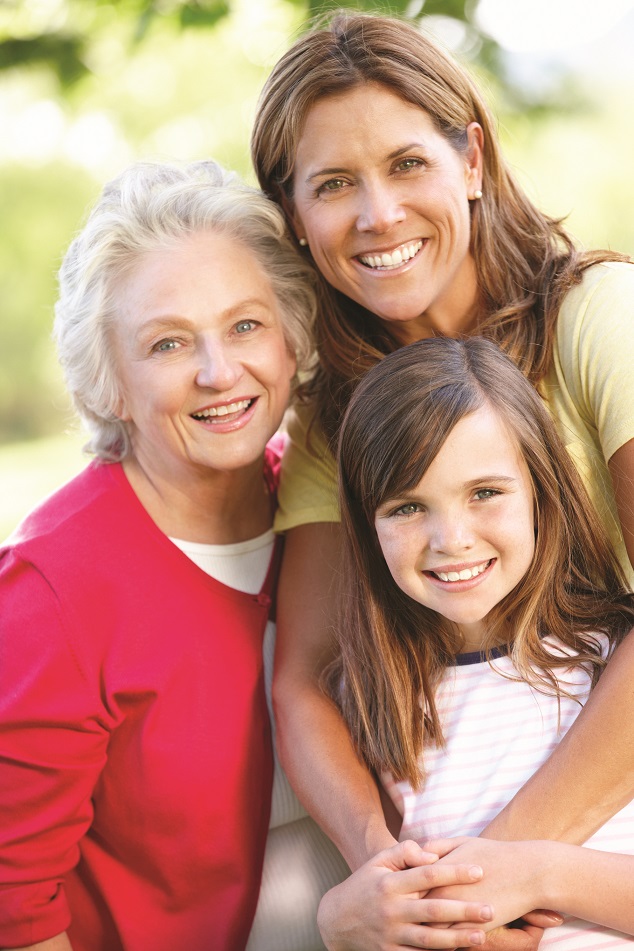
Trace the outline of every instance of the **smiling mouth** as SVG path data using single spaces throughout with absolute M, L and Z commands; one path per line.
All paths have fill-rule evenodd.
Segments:
M 231 416 L 237 417 L 243 413 L 254 403 L 254 398 L 241 400 L 227 404 L 214 407 L 210 407 L 199 412 L 190 414 L 194 420 L 210 421 L 212 422 L 216 419 L 226 421 L 226 417 Z
M 398 267 L 415 257 L 421 250 L 424 243 L 422 239 L 399 246 L 391 253 L 385 252 L 375 255 L 359 255 L 357 259 L 367 268 L 375 270 L 390 270 Z
M 429 571 L 430 574 L 444 582 L 456 582 L 469 580 L 476 577 L 484 572 L 491 564 L 494 559 L 491 559 L 478 565 L 458 571 L 443 572 L 439 571 Z

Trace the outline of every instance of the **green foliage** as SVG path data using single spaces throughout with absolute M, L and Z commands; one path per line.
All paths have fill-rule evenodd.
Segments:
M 56 73 L 63 87 L 70 86 L 88 72 L 83 56 L 85 47 L 85 39 L 77 35 L 68 35 L 62 32 L 51 32 L 29 37 L 8 37 L 0 42 L 0 71 L 26 65 L 44 64 Z
M 363 12 L 369 12 L 393 15 L 404 15 L 411 4 L 408 0 L 354 0 L 344 3 L 333 0 L 307 0 L 307 17 L 311 19 L 321 16 L 332 10 L 344 7 L 348 7 Z
M 0 357 L 0 442 L 44 434 L 60 427 L 69 416 L 68 403 L 63 392 L 50 335 L 53 315 L 52 304 L 55 298 L 55 274 L 61 259 L 61 249 L 67 245 L 96 189 L 90 177 L 62 164 L 48 166 L 45 176 L 39 169 L 29 169 L 14 165 L 2 167 L 0 194 L 0 219 L 5 224 L 0 231 L 0 298 L 4 302 L 2 318 L 3 346 Z

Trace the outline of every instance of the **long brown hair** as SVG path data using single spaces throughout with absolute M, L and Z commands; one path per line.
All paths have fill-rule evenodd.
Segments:
M 357 388 L 342 423 L 339 442 L 340 496 L 344 542 L 341 613 L 338 634 L 341 651 L 326 677 L 330 693 L 339 704 L 358 749 L 372 769 L 387 770 L 417 786 L 420 781 L 420 756 L 425 742 L 443 743 L 442 731 L 433 696 L 440 677 L 461 647 L 458 633 L 446 619 L 407 596 L 393 580 L 382 553 L 374 525 L 376 511 L 382 504 L 416 487 L 457 422 L 487 404 L 502 418 L 528 467 L 534 495 L 536 544 L 533 561 L 525 576 L 488 616 L 490 647 L 509 628 L 515 633 L 510 653 L 520 676 L 539 690 L 561 696 L 554 670 L 571 665 L 570 657 L 553 655 L 541 636 L 552 635 L 568 646 L 595 683 L 605 663 L 596 634 L 605 634 L 614 647 L 634 624 L 634 597 L 628 591 L 610 543 L 550 417 L 534 388 L 494 343 L 475 336 L 467 339 L 429 338 L 399 349 L 372 368 Z
M 286 209 L 292 205 L 294 162 L 307 113 L 319 99 L 371 82 L 380 84 L 427 112 L 439 131 L 459 154 L 466 150 L 466 127 L 475 120 L 484 132 L 483 198 L 471 203 L 472 225 L 471 249 L 475 262 L 484 313 L 476 332 L 498 342 L 534 385 L 546 374 L 551 360 L 555 326 L 563 296 L 589 266 L 603 260 L 628 260 L 625 256 L 606 251 L 579 253 L 560 221 L 542 214 L 529 200 L 516 181 L 502 155 L 493 118 L 469 73 L 431 38 L 409 23 L 390 17 L 344 12 L 336 14 L 329 25 L 306 33 L 281 57 L 267 80 L 260 97 L 251 139 L 252 160 L 262 189 Z M 368 368 L 401 345 L 378 318 L 336 290 L 318 274 L 320 306 L 317 332 L 320 366 L 303 393 L 315 402 L 318 419 L 327 435 L 334 435 L 353 390 Z

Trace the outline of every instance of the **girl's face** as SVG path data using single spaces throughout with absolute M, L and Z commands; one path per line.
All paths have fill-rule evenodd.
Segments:
M 482 158 L 482 131 L 475 122 L 468 127 L 468 148 L 463 156 L 436 129 L 428 113 L 379 84 L 367 83 L 346 92 L 321 99 L 309 111 L 298 145 L 293 182 L 292 218 L 297 237 L 307 239 L 313 261 L 330 284 L 390 324 L 404 344 L 438 332 L 452 336 L 469 329 L 474 323 L 478 296 L 475 266 L 470 250 L 470 201 L 481 186 Z
M 375 527 L 386 562 L 396 583 L 409 596 L 456 624 L 464 639 L 463 651 L 478 651 L 484 642 L 489 611 L 511 592 L 526 574 L 534 556 L 535 546 L 533 491 L 528 468 L 502 420 L 492 408 L 486 405 L 456 424 L 422 479 L 414 489 L 382 504 L 375 515 Z

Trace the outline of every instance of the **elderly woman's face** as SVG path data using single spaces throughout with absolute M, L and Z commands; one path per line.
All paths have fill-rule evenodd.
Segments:
M 149 472 L 159 469 L 164 478 L 191 480 L 192 469 L 229 471 L 259 463 L 267 442 L 281 422 L 288 400 L 296 363 L 286 344 L 278 303 L 267 276 L 250 250 L 234 240 L 211 232 L 200 232 L 164 249 L 145 254 L 118 290 L 121 306 L 114 328 L 115 353 L 122 394 L 120 417 L 129 423 L 134 455 Z
M 463 156 L 436 129 L 430 116 L 422 109 L 407 102 L 382 85 L 371 83 L 319 100 L 309 111 L 298 145 L 293 181 L 292 215 L 297 236 L 307 238 L 314 262 L 330 284 L 386 321 L 408 342 L 438 331 L 451 335 L 465 329 L 472 317 L 478 293 L 474 263 L 470 253 L 470 201 L 481 184 L 481 128 L 474 123 L 468 127 L 469 147 Z

